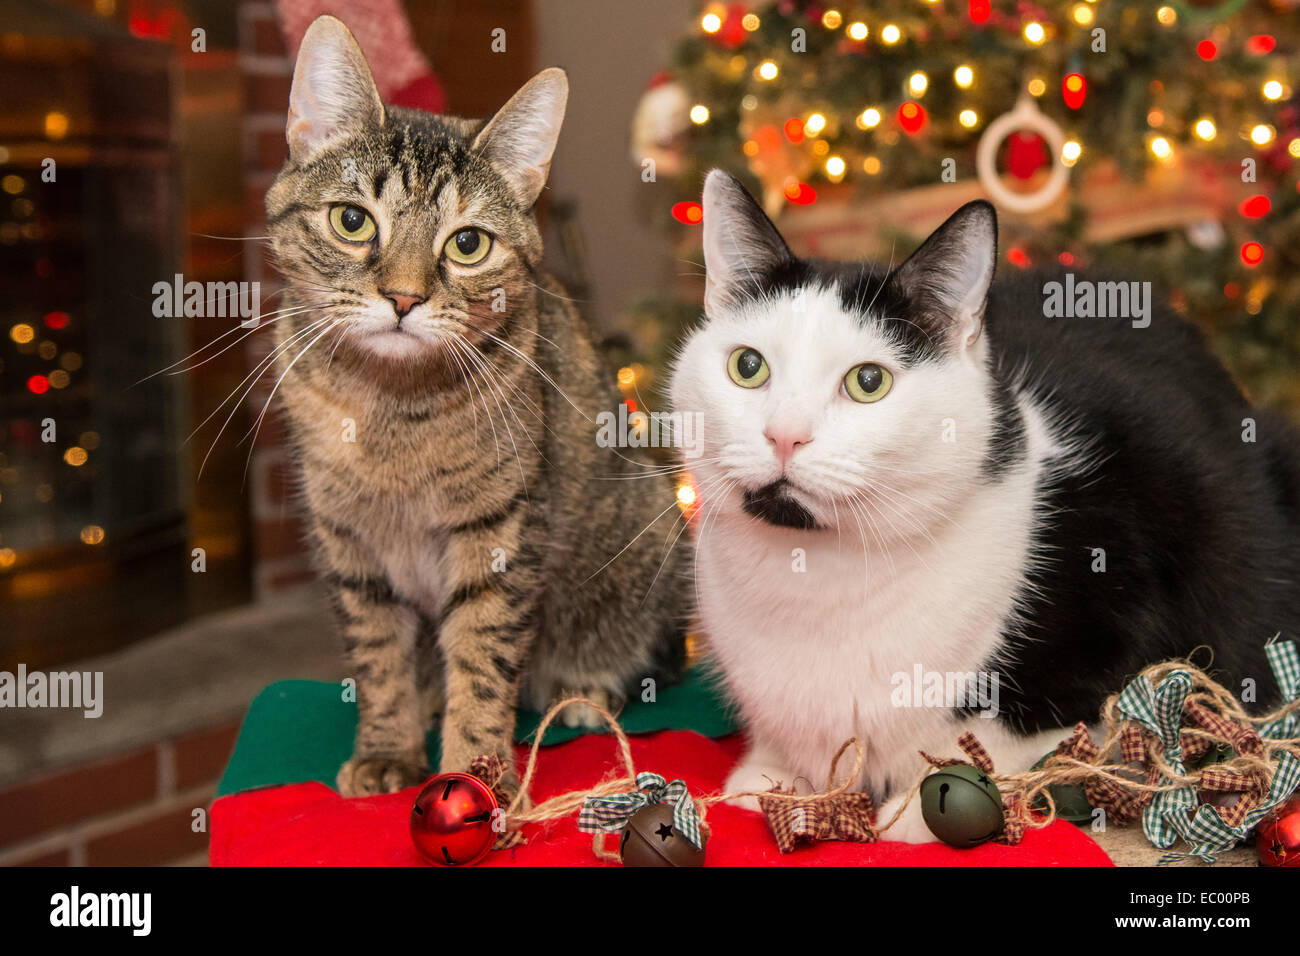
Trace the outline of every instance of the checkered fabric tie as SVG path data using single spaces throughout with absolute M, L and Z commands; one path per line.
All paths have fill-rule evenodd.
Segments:
M 673 807 L 673 826 L 697 847 L 703 848 L 699 819 L 694 803 L 683 780 L 677 779 L 669 783 L 660 775 L 642 771 L 636 777 L 637 790 L 603 797 L 587 797 L 580 812 L 578 826 L 581 831 L 590 833 L 619 831 L 625 827 L 631 816 L 646 806 L 657 803 L 670 803 Z

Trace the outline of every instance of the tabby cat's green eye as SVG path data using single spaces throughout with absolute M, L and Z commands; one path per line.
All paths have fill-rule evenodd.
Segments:
M 889 371 L 876 363 L 865 363 L 854 367 L 849 371 L 844 380 L 845 389 L 853 400 L 862 403 L 872 403 L 880 400 L 887 394 L 892 386 L 893 378 Z
M 346 241 L 354 243 L 367 243 L 375 236 L 377 230 L 374 220 L 365 210 L 353 205 L 339 204 L 330 208 L 329 219 L 332 228 L 339 237 Z
M 491 249 L 492 239 L 488 233 L 478 228 L 466 228 L 457 231 L 450 237 L 444 247 L 444 252 L 452 261 L 462 265 L 475 265 L 482 261 Z
M 730 354 L 727 365 L 728 375 L 734 383 L 744 388 L 757 388 L 766 382 L 770 374 L 767 362 L 758 351 L 748 347 L 739 347 Z

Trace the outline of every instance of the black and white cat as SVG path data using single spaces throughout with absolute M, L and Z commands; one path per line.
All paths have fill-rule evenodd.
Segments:
M 1255 679 L 1262 699 L 1274 691 L 1261 647 L 1272 635 L 1300 636 L 1300 435 L 1279 417 L 1251 408 L 1191 325 L 1159 307 L 1146 320 L 1045 318 L 1045 285 L 1063 276 L 1025 271 L 993 282 L 997 218 L 988 202 L 963 206 L 908 260 L 893 270 L 797 259 L 740 183 L 716 170 L 704 185 L 705 321 L 685 342 L 672 373 L 674 411 L 702 414 L 703 453 L 692 465 L 702 502 L 696 529 L 698 609 L 709 649 L 750 738 L 750 750 L 726 783 L 729 790 L 766 790 L 776 783 L 823 786 L 833 752 L 851 735 L 868 747 L 863 780 L 886 821 L 925 766 L 916 751 L 955 756 L 961 730 L 973 729 L 1002 772 L 1026 770 L 1143 666 L 1208 645 L 1222 680 Z M 921 842 L 932 839 L 914 803 L 885 838 Z M 979 702 L 930 693 L 974 673 L 985 693 Z

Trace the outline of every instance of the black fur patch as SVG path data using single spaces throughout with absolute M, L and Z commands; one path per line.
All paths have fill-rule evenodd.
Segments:
M 784 478 L 756 490 L 747 489 L 744 493 L 743 509 L 749 514 L 776 526 L 792 528 L 800 530 L 812 530 L 817 527 L 815 519 L 807 509 L 787 493 Z

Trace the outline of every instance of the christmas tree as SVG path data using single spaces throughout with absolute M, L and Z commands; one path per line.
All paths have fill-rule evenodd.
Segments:
M 709 3 L 686 28 L 669 68 L 649 88 L 634 120 L 632 158 L 660 178 L 671 178 L 680 201 L 662 215 L 698 242 L 698 191 L 705 171 L 718 165 L 741 176 L 784 230 L 803 221 L 814 244 L 834 226 L 859 229 L 884 202 L 898 208 L 910 195 L 951 210 L 970 197 L 992 197 L 1002 217 L 1001 268 L 1023 268 L 1055 259 L 1068 266 L 1120 268 L 1131 277 L 1153 279 L 1178 309 L 1206 329 L 1212 344 L 1254 400 L 1300 413 L 1300 111 L 1293 84 L 1300 66 L 1300 28 L 1293 0 L 1182 0 L 1161 5 L 1132 0 L 1076 0 L 1036 3 L 999 0 L 898 0 L 839 4 L 779 0 L 773 3 Z M 843 249 L 904 254 L 935 222 L 905 222 Z

